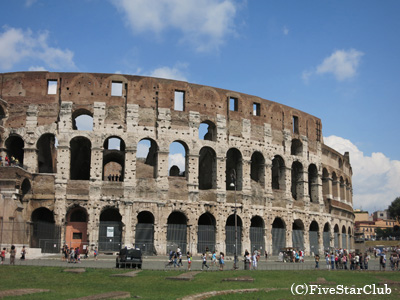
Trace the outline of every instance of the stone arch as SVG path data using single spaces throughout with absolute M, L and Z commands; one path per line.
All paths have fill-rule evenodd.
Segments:
M 230 148 L 227 152 L 226 159 L 226 190 L 234 190 L 241 191 L 242 189 L 242 155 L 240 151 L 238 149 L 234 148 Z M 233 186 L 230 184 L 234 184 Z
M 236 252 L 236 256 L 241 254 L 242 246 L 242 220 L 237 214 L 236 217 L 236 225 L 238 226 L 235 226 L 235 214 L 231 214 L 227 219 L 225 228 L 226 240 L 225 245 L 226 243 L 226 249 L 225 253 L 228 255 L 234 255 Z M 237 249 L 236 246 L 236 238 L 237 240 Z M 236 229 L 237 227 L 237 231 L 236 233 Z
M 167 225 L 167 253 L 172 250 L 175 251 L 178 247 L 181 249 L 182 253 L 186 253 L 187 245 L 187 225 L 188 221 L 187 217 L 183 212 L 179 211 L 174 211 L 168 216 Z
M 198 173 L 199 183 L 199 189 L 201 190 L 216 189 L 216 181 L 217 183 L 216 176 L 217 170 L 216 155 L 215 151 L 209 147 L 203 147 L 200 151 L 198 168 L 199 167 Z
M 252 154 L 251 161 L 251 169 L 250 176 L 253 181 L 260 183 L 261 186 L 264 186 L 265 178 L 265 161 L 264 157 L 261 152 L 256 151 Z
M 281 250 L 281 249 L 286 247 L 286 225 L 283 219 L 279 217 L 275 217 L 275 218 L 272 224 L 272 254 L 274 255 L 278 255 Z
M 183 177 L 187 178 L 188 162 L 188 158 L 189 154 L 188 151 L 188 147 L 186 143 L 178 140 L 171 143 L 169 149 L 169 154 L 168 158 L 169 162 L 169 176 L 174 176 Z
M 337 176 L 335 172 L 332 172 L 332 195 L 335 200 L 337 200 L 339 197 L 338 193 L 338 189 L 337 187 L 339 183 L 338 180 Z
M 0 126 L 4 125 L 3 124 L 3 121 L 6 117 L 6 111 L 2 104 L 0 102 Z
M 326 222 L 324 226 L 323 233 L 323 246 L 325 251 L 329 251 L 330 249 L 330 238 L 331 230 L 329 222 Z
M 124 140 L 117 136 L 110 136 L 104 141 L 103 148 L 103 180 L 114 181 L 124 181 L 125 167 L 125 144 Z
M 339 248 L 339 234 L 340 236 L 339 230 L 339 226 L 336 224 L 334 227 L 334 248 Z
M 302 142 L 298 139 L 292 139 L 291 148 L 291 155 L 300 156 L 302 155 L 303 151 L 303 146 Z
M 308 190 L 311 203 L 312 202 L 317 203 L 318 201 L 319 190 L 318 177 L 318 172 L 317 168 L 315 164 L 310 164 L 308 168 Z
M 72 129 L 74 130 L 93 131 L 93 113 L 86 109 L 81 108 L 83 109 L 78 109 L 73 112 L 72 115 Z
M 282 157 L 276 154 L 272 161 L 272 188 L 275 189 L 280 190 L 284 190 L 285 188 L 285 169 L 286 171 L 285 163 Z
M 86 210 L 80 206 L 75 206 L 70 208 L 66 216 L 66 226 L 65 239 L 66 243 L 70 248 L 74 248 L 78 247 L 82 250 L 84 246 L 88 246 L 87 226 L 88 220 L 88 215 Z
M 71 155 L 70 164 L 70 180 L 90 180 L 91 151 L 91 144 L 90 140 L 81 136 L 73 138 L 70 142 Z
M 25 196 L 25 195 L 29 193 L 30 191 L 31 193 L 31 188 L 32 188 L 30 180 L 27 178 L 26 178 L 22 181 L 21 188 L 21 201 Z
M 149 138 L 144 138 L 139 141 L 137 148 L 136 159 L 136 178 L 157 178 L 158 161 L 158 151 L 159 151 L 157 143 L 153 139 Z
M 112 207 L 104 207 L 100 215 L 99 236 L 99 248 L 98 246 L 99 251 L 119 251 L 122 246 L 122 228 L 123 226 L 121 213 L 120 215 L 118 208 Z
M 57 173 L 57 168 L 56 166 L 57 162 L 57 158 L 56 139 L 55 135 L 50 133 L 46 133 L 39 138 L 37 142 L 37 147 L 38 153 L 37 151 L 38 163 L 38 173 Z
M 14 164 L 18 164 L 23 165 L 24 161 L 24 149 L 25 145 L 24 141 L 21 136 L 17 135 L 10 135 L 5 142 L 6 150 L 7 155 L 10 160 L 10 163 L 13 163 L 11 160 L 13 156 L 16 159 Z
M 250 239 L 251 253 L 255 250 L 259 250 L 262 254 L 265 249 L 265 224 L 263 219 L 259 216 L 253 216 L 251 220 L 250 229 Z
M 347 237 L 345 225 L 343 225 L 342 228 L 341 237 L 342 235 L 342 243 L 341 248 L 346 249 L 348 248 L 347 243 Z
M 304 250 L 304 224 L 302 220 L 298 219 L 295 219 L 292 225 L 292 242 L 293 248 L 295 248 L 299 250 Z
M 330 194 L 329 189 L 329 187 L 330 179 L 328 170 L 325 168 L 323 168 L 322 179 L 322 192 L 324 197 L 326 197 Z
M 292 181 L 291 182 L 291 191 L 293 199 L 298 200 L 302 199 L 303 195 L 303 183 L 304 185 L 303 176 L 303 167 L 301 163 L 297 161 L 296 161 L 292 163 L 291 173 L 291 177 Z
M 217 130 L 216 126 L 213 122 L 209 120 L 204 120 L 206 121 L 201 122 L 199 126 L 199 139 L 202 140 L 212 141 L 216 141 L 217 137 Z
M 345 188 L 344 180 L 342 176 L 340 176 L 340 200 L 342 201 L 346 201 Z
M 34 210 L 31 215 L 32 227 L 32 232 L 30 246 L 32 248 L 41 248 L 43 253 L 59 253 L 60 249 L 60 245 L 61 233 L 60 226 L 55 225 L 54 213 L 45 207 L 41 207 Z
M 318 223 L 314 220 L 310 223 L 309 232 L 309 237 L 310 251 L 310 255 L 312 255 L 312 253 L 317 254 L 319 254 L 319 227 Z
M 211 213 L 207 212 L 200 216 L 198 221 L 197 244 L 197 253 L 201 253 L 205 252 L 207 248 L 211 251 L 216 251 L 216 221 L 214 216 Z
M 352 238 L 353 236 L 351 227 L 349 225 L 347 232 L 347 239 L 348 237 L 347 248 L 350 249 L 351 247 L 352 242 L 351 244 Z
M 156 253 L 154 245 L 154 221 L 155 219 L 153 214 L 149 211 L 140 211 L 137 216 L 137 221 L 135 233 L 135 248 L 140 248 L 144 254 L 148 255 L 152 255 Z

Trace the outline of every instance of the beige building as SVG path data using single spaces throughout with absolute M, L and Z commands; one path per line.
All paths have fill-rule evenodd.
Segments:
M 28 244 L 46 251 L 58 251 L 63 243 L 76 247 L 98 247 L 100 251 L 115 251 L 124 245 L 140 247 L 148 253 L 163 255 L 178 246 L 184 251 L 199 253 L 206 249 L 222 251 L 229 255 L 253 248 L 277 254 L 281 248 L 290 246 L 305 250 L 307 254 L 331 247 L 353 248 L 352 172 L 348 153 L 342 154 L 323 144 L 321 120 L 302 111 L 271 101 L 237 92 L 179 81 L 117 74 L 22 72 L 1 74 L 0 99 L 0 152 L 3 157 L 15 158 L 14 162 L 0 167 L 1 244 Z

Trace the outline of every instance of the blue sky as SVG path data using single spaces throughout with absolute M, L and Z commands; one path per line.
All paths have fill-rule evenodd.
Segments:
M 321 118 L 325 142 L 341 152 L 350 151 L 353 170 L 354 207 L 369 210 L 383 209 L 400 194 L 400 150 L 398 116 L 400 109 L 399 93 L 400 73 L 400 1 L 340 0 L 333 1 L 203 0 L 124 0 L 119 1 L 93 0 L 46 1 L 42 0 L 0 1 L 0 9 L 3 13 L 0 25 L 0 72 L 43 70 L 67 72 L 86 72 L 117 73 L 172 78 L 247 93 L 294 107 Z

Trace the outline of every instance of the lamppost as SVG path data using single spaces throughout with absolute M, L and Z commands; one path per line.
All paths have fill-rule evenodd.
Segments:
M 236 173 L 235 169 L 233 169 L 231 175 L 231 180 L 230 187 L 234 187 L 234 202 L 235 200 L 234 213 L 235 231 L 235 240 L 234 259 L 234 263 L 233 268 L 234 270 L 238 269 L 237 262 L 237 246 L 238 242 L 237 233 L 237 205 L 236 192 L 237 188 L 236 183 Z

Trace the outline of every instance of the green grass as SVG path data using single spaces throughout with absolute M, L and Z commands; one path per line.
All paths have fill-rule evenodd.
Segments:
M 266 292 L 262 291 L 246 294 L 233 294 L 215 297 L 211 299 L 332 299 L 400 299 L 400 286 L 392 286 L 392 295 L 385 296 L 379 295 L 367 296 L 363 295 L 335 296 L 325 296 L 321 295 L 300 297 L 291 295 L 290 286 L 294 283 L 306 283 L 315 282 L 319 277 L 323 277 L 329 282 L 351 286 L 361 287 L 367 284 L 379 283 L 380 279 L 376 277 L 384 278 L 395 281 L 400 281 L 400 272 L 380 272 L 324 271 L 241 271 L 203 272 L 197 275 L 193 281 L 175 281 L 164 279 L 168 277 L 178 275 L 183 271 L 160 271 L 144 270 L 135 277 L 110 277 L 111 274 L 126 272 L 115 269 L 86 269 L 85 273 L 78 274 L 63 272 L 64 268 L 52 267 L 20 266 L 0 266 L 0 290 L 32 288 L 50 289 L 51 292 L 14 297 L 16 299 L 67 299 L 80 297 L 113 291 L 125 291 L 130 292 L 132 297 L 139 296 L 143 299 L 175 299 L 185 296 L 210 291 L 237 289 L 257 288 L 262 289 L 275 288 L 279 290 Z M 255 282 L 222 282 L 223 278 L 249 276 L 253 277 Z M 337 285 L 329 285 L 333 287 Z M 10 297 L 6 299 L 14 299 Z

